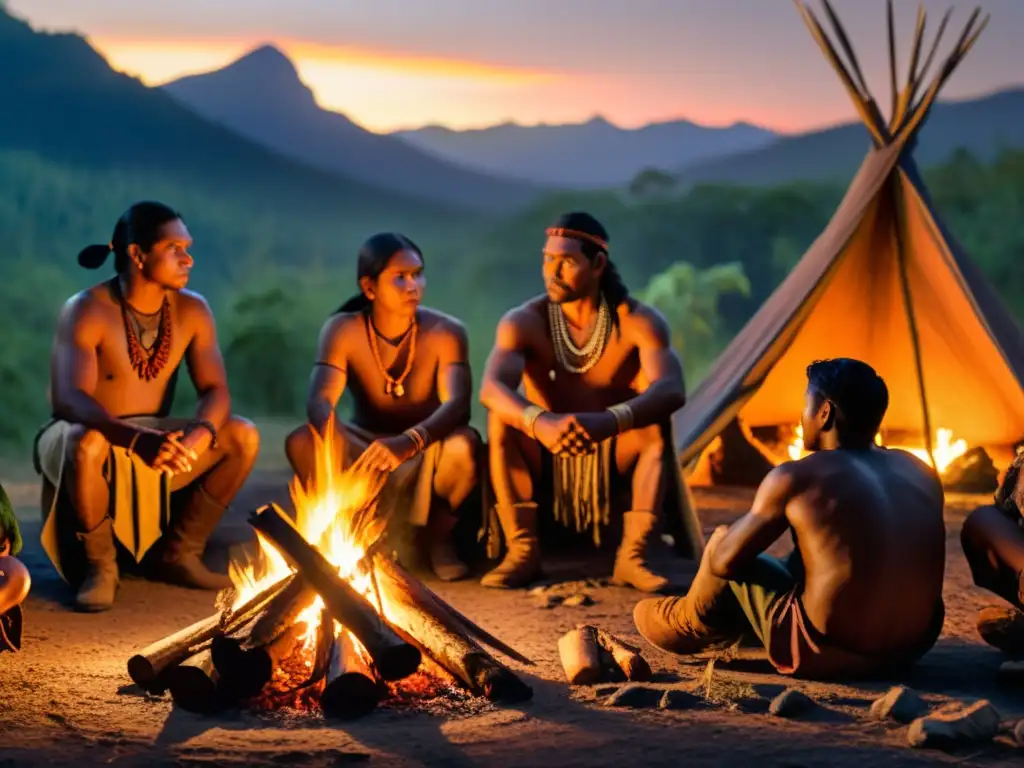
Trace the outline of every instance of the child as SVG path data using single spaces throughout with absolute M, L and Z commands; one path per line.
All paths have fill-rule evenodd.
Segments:
M 0 652 L 7 650 L 16 651 L 20 650 L 22 629 L 22 613 L 21 604 L 29 592 L 31 583 L 28 570 L 15 556 L 21 551 L 22 540 L 13 508 L 5 491 L 0 484 Z

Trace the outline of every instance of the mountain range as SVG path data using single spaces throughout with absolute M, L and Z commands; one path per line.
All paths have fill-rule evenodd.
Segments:
M 852 178 L 867 151 L 870 141 L 869 132 L 859 120 L 823 130 L 783 137 L 764 147 L 676 168 L 678 178 L 685 185 L 706 182 L 752 185 L 769 185 L 801 180 L 839 180 L 845 182 Z M 957 149 L 965 149 L 981 160 L 991 160 L 1002 147 L 1024 148 L 1024 88 L 1010 88 L 976 98 L 936 103 L 917 136 L 914 157 L 919 166 L 927 167 L 946 161 Z
M 200 115 L 266 147 L 305 164 L 379 187 L 467 208 L 497 210 L 523 206 L 547 191 L 537 182 L 495 178 L 484 171 L 460 168 L 397 138 L 368 132 L 344 115 L 320 108 L 311 90 L 303 83 L 292 61 L 278 49 L 268 45 L 257 48 L 222 69 L 179 79 L 162 86 L 164 91 Z
M 740 122 L 726 127 L 709 127 L 683 120 L 655 123 L 636 129 L 622 129 L 600 116 L 580 124 L 523 126 L 512 122 L 486 128 L 457 131 L 443 126 L 429 126 L 393 134 L 446 160 L 501 175 L 533 180 L 552 185 L 579 188 L 617 187 L 626 185 L 641 171 L 651 168 L 668 171 L 692 164 L 767 147 L 779 137 L 772 130 Z
M 387 210 L 414 218 L 431 218 L 450 210 L 435 199 L 420 199 L 292 161 L 194 113 L 158 89 L 148 88 L 136 79 L 113 71 L 102 57 L 79 35 L 41 33 L 0 7 L 0 104 L 5 105 L 0 125 L 0 150 L 27 152 L 48 160 L 79 168 L 149 174 L 162 180 L 174 179 L 238 199 L 243 197 L 278 210 L 365 212 Z

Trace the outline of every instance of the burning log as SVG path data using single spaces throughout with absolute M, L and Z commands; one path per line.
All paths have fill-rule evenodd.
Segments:
M 294 647 L 292 631 L 301 613 L 315 600 L 315 592 L 302 578 L 295 578 L 266 605 L 265 610 L 245 629 L 238 633 L 236 637 L 220 636 L 212 640 L 213 661 L 221 679 L 221 685 L 227 695 L 237 699 L 246 699 L 257 695 L 271 679 L 276 665 L 274 661 L 287 656 L 287 650 Z
M 532 689 L 478 645 L 455 621 L 447 620 L 428 599 L 426 588 L 418 589 L 417 583 L 396 564 L 379 555 L 374 560 L 376 571 L 384 580 L 382 591 L 386 618 L 396 630 L 467 687 L 472 694 L 485 696 L 488 700 L 509 703 L 521 702 L 532 698 Z
M 262 591 L 236 610 L 220 612 L 197 622 L 144 648 L 130 658 L 128 662 L 128 672 L 132 680 L 149 693 L 161 694 L 168 688 L 163 678 L 165 672 L 207 647 L 209 642 L 220 633 L 232 631 L 251 621 L 262 612 L 278 593 L 289 585 L 293 577 L 289 576 Z
M 299 573 L 319 594 L 332 617 L 352 633 L 369 653 L 374 665 L 384 680 L 391 681 L 398 680 L 413 674 L 420 665 L 421 655 L 417 647 L 401 639 L 379 617 L 372 606 L 339 575 L 336 568 L 313 546 L 307 542 L 276 506 L 268 504 L 251 517 L 250 524 L 270 539 L 282 553 L 293 562 Z
M 343 629 L 334 640 L 331 650 L 330 664 L 326 676 L 326 685 L 320 697 L 320 707 L 325 716 L 340 719 L 353 719 L 367 714 L 375 709 L 386 692 L 370 666 L 363 657 L 351 634 Z
M 190 712 L 205 714 L 215 712 L 222 708 L 224 701 L 218 686 L 218 677 L 214 665 L 211 651 L 207 649 L 200 652 L 178 665 L 168 669 L 163 674 L 175 704 Z

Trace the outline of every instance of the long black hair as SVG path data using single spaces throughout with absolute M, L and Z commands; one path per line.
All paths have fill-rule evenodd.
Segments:
M 375 280 L 381 275 L 394 255 L 404 250 L 412 250 L 424 261 L 423 252 L 411 239 L 399 233 L 389 232 L 372 235 L 359 249 L 357 263 L 357 282 L 366 277 Z M 370 300 L 361 290 L 346 301 L 336 310 L 335 314 L 360 312 L 369 308 L 371 304 Z
M 123 213 L 117 222 L 110 242 L 106 245 L 89 245 L 78 254 L 78 264 L 87 269 L 97 269 L 105 263 L 110 253 L 114 253 L 115 259 L 114 266 L 117 274 L 122 274 L 127 271 L 130 263 L 128 249 L 131 244 L 136 244 L 144 252 L 148 252 L 160 239 L 162 226 L 166 223 L 183 218 L 180 214 L 171 208 L 159 202 L 144 201 L 136 203 Z
M 580 243 L 581 251 L 591 263 L 602 252 L 606 258 L 606 264 L 601 276 L 599 288 L 610 308 L 614 310 L 629 297 L 629 291 L 615 265 L 611 260 L 607 245 L 611 241 L 605 228 L 592 214 L 577 211 L 562 214 L 550 229 L 566 230 L 565 236 L 576 240 Z M 593 239 L 571 235 L 572 232 L 580 233 Z M 602 242 L 604 246 L 599 245 L 595 240 Z

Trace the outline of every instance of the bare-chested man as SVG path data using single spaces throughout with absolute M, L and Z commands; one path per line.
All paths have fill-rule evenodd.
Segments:
M 27 596 L 31 585 L 31 581 L 28 570 L 17 557 L 22 546 L 22 541 L 15 513 L 5 490 L 0 485 L 0 652 L 20 650 L 21 640 L 22 617 L 21 604 Z
M 624 513 L 622 538 L 613 573 L 614 582 L 654 593 L 667 586 L 667 580 L 649 569 L 645 555 L 660 521 L 666 482 L 665 452 L 674 450 L 665 438 L 664 423 L 686 402 L 681 364 L 670 345 L 668 324 L 656 310 L 630 297 L 609 256 L 608 233 L 589 213 L 576 212 L 563 215 L 548 231 L 543 250 L 543 273 L 547 292 L 510 311 L 501 320 L 483 378 L 481 400 L 489 410 L 488 431 L 491 477 L 497 502 L 497 513 L 507 546 L 506 558 L 481 581 L 487 587 L 510 588 L 523 587 L 541 575 L 541 561 L 537 535 L 537 502 L 553 501 L 554 514 L 562 523 L 593 532 L 596 540 L 610 516 L 612 464 L 619 478 L 629 484 L 629 510 Z
M 978 631 L 987 642 L 1014 657 L 1024 657 L 1024 470 L 1024 451 L 1020 451 L 1009 468 L 995 496 L 993 504 L 980 507 L 971 513 L 964 522 L 961 534 L 961 541 L 975 584 L 1006 600 L 1010 606 L 990 606 L 983 608 L 978 617 Z
M 637 628 L 650 643 L 674 653 L 689 654 L 720 643 L 730 644 L 750 635 L 759 638 L 778 672 L 811 678 L 833 678 L 887 673 L 912 664 L 935 644 L 945 616 L 941 597 L 945 556 L 942 486 L 935 472 L 909 453 L 875 447 L 873 441 L 888 405 L 888 388 L 871 367 L 857 360 L 837 359 L 811 364 L 802 427 L 806 446 L 816 453 L 773 469 L 759 487 L 750 512 L 730 527 L 720 526 L 709 540 L 698 572 L 687 596 L 639 602 L 633 615 Z M 785 563 L 764 554 L 764 550 L 789 529 L 796 547 Z
M 307 403 L 308 423 L 288 436 L 285 451 L 296 474 L 306 482 L 314 471 L 315 441 L 313 430 L 323 435 L 328 423 L 335 424 L 336 437 L 343 445 L 343 461 L 346 468 L 358 459 L 362 467 L 389 475 L 381 497 L 381 505 L 392 507 L 414 528 L 425 528 L 430 565 L 438 577 L 447 581 L 463 578 L 468 569 L 457 557 L 450 536 L 457 519 L 454 514 L 476 485 L 479 436 L 469 425 L 472 384 L 468 361 L 468 339 L 464 328 L 458 320 L 421 305 L 425 285 L 423 253 L 411 240 L 397 233 L 380 233 L 370 238 L 359 251 L 357 268 L 360 293 L 345 303 L 323 325 Z M 346 387 L 352 393 L 353 407 L 352 423 L 343 424 L 332 417 Z
M 36 467 L 43 476 L 44 547 L 63 577 L 77 587 L 76 607 L 87 612 L 111 608 L 119 581 L 118 543 L 154 578 L 193 588 L 218 589 L 231 585 L 226 576 L 209 571 L 201 560 L 208 539 L 253 466 L 258 450 L 258 436 L 253 424 L 230 414 L 231 403 L 212 312 L 203 297 L 185 289 L 193 265 L 191 236 L 180 215 L 161 203 L 141 202 L 128 209 L 117 223 L 109 245 L 86 247 L 78 257 L 83 268 L 98 269 L 113 251 L 116 276 L 70 298 L 60 315 L 52 354 L 50 396 L 54 419 L 41 430 L 35 445 Z M 168 419 L 180 363 L 185 360 L 199 400 L 194 420 Z

